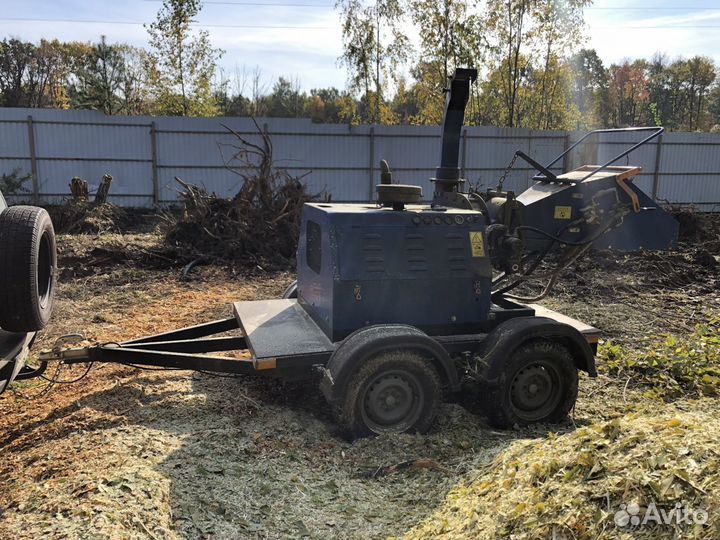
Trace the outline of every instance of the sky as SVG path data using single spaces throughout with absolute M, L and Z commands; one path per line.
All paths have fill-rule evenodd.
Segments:
M 342 50 L 339 18 L 332 0 L 205 0 L 203 9 L 198 18 L 199 27 L 207 30 L 214 45 L 225 50 L 219 65 L 229 78 L 244 68 L 249 73 L 258 65 L 268 88 L 280 74 L 298 79 L 304 90 L 330 86 L 345 88 L 346 72 L 337 60 Z M 626 59 L 648 58 L 658 51 L 667 53 L 671 59 L 679 56 L 708 55 L 720 65 L 720 0 L 597 0 L 585 11 L 587 47 L 595 48 L 606 65 Z M 111 42 L 120 41 L 139 46 L 147 46 L 147 33 L 141 23 L 151 22 L 161 4 L 160 0 L 0 0 L 0 35 L 37 42 L 42 38 L 66 40 L 97 41 L 102 34 Z

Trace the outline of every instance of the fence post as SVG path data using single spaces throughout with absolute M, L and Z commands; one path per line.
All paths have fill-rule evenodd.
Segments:
M 656 150 L 654 170 L 653 175 L 652 198 L 655 201 L 657 201 L 658 191 L 659 191 L 660 173 L 661 154 L 662 146 L 663 133 L 659 134 L 656 144 Z
M 37 162 L 35 137 L 33 119 L 31 115 L 28 115 L 27 119 L 28 137 L 31 163 L 32 185 L 33 192 L 32 195 L 33 204 L 38 204 L 40 196 L 39 189 L 38 167 Z
M 568 131 L 565 135 L 563 145 L 563 152 L 567 151 L 570 145 L 570 134 Z M 569 158 L 569 154 L 565 154 L 562 165 L 563 169 L 563 173 L 568 172 Z
M 462 146 L 461 169 L 461 178 L 466 179 L 466 163 L 467 141 L 467 129 L 464 129 L 462 133 Z
M 369 132 L 369 196 L 368 201 L 372 201 L 374 193 L 375 187 L 374 173 L 375 169 L 375 133 L 374 126 L 371 126 Z
M 151 147 L 152 171 L 153 193 L 153 204 L 158 205 L 160 201 L 160 194 L 158 170 L 157 149 L 157 132 L 154 120 L 150 125 Z

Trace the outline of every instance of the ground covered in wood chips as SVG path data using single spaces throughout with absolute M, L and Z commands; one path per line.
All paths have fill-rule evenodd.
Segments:
M 562 425 L 503 431 L 490 430 L 480 412 L 447 402 L 432 432 L 425 436 L 391 436 L 348 442 L 338 432 L 316 385 L 220 377 L 182 371 L 152 371 L 102 364 L 77 384 L 59 384 L 45 394 L 43 380 L 20 383 L 0 398 L 0 538 L 217 538 L 238 537 L 383 538 L 396 536 L 466 538 L 517 537 L 719 537 L 720 493 L 717 443 L 719 403 L 712 398 L 651 400 L 632 375 L 581 377 L 579 400 L 571 420 Z M 185 280 L 158 247 L 159 235 L 146 233 L 130 235 L 64 236 L 60 239 L 62 273 L 57 313 L 37 348 L 49 346 L 60 335 L 77 332 L 101 341 L 122 340 L 230 315 L 230 301 L 278 297 L 293 277 L 289 274 L 199 266 Z M 546 304 L 601 328 L 618 345 L 631 351 L 672 332 L 679 339 L 720 314 L 719 245 L 685 247 L 671 254 L 600 254 L 575 265 Z M 616 526 L 612 517 L 622 504 L 654 502 L 668 506 L 682 500 L 709 511 L 708 525 L 683 529 Z M 438 465 L 377 475 L 378 469 L 421 458 Z M 78 366 L 61 374 L 66 381 L 82 374 Z
M 409 533 L 405 538 L 508 538 L 636 538 L 716 538 L 720 529 L 720 448 L 717 443 L 717 434 L 720 430 L 719 405 L 716 399 L 667 406 L 661 412 L 650 407 L 609 421 L 593 423 L 562 435 L 516 442 L 473 476 L 452 489 L 440 509 Z M 667 515 L 676 508 L 682 512 L 666 521 L 656 519 L 662 510 Z M 638 524 L 624 522 L 621 517 L 637 517 Z M 631 509 L 626 516 L 620 515 L 616 524 L 616 513 L 627 508 Z

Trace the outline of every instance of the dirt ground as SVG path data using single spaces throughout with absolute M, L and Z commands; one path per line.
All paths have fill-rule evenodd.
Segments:
M 0 397 L 0 538 L 217 538 L 236 537 L 385 538 L 405 535 L 441 506 L 451 488 L 484 468 L 515 441 L 547 438 L 648 407 L 647 399 L 627 380 L 581 377 L 579 400 L 571 420 L 564 425 L 502 431 L 490 430 L 479 411 L 470 411 L 455 403 L 446 403 L 432 432 L 425 436 L 387 436 L 348 442 L 337 430 L 316 385 L 247 378 L 226 378 L 183 371 L 155 371 L 101 364 L 77 384 L 59 384 L 44 394 L 44 381 L 24 382 Z M 62 270 L 57 313 L 36 348 L 49 347 L 59 335 L 79 332 L 100 342 L 127 339 L 230 315 L 230 301 L 278 297 L 293 277 L 290 273 L 238 272 L 214 266 L 197 267 L 185 280 L 178 269 L 153 250 L 159 238 L 151 232 L 131 235 L 63 236 L 60 240 Z M 667 254 L 622 255 L 602 252 L 572 267 L 562 285 L 543 303 L 601 328 L 605 336 L 629 348 L 668 332 L 681 336 L 720 312 L 720 244 L 701 245 Z M 378 468 L 420 458 L 430 459 L 439 466 L 374 477 Z M 65 381 L 77 377 L 84 370 L 79 367 L 61 373 Z

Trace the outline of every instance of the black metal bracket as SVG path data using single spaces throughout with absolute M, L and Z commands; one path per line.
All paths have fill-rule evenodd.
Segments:
M 533 176 L 533 180 L 544 181 L 563 181 L 563 179 L 548 180 L 547 174 L 552 166 L 577 147 L 585 142 L 589 137 L 607 133 L 644 132 L 648 131 L 652 132 L 649 136 L 634 144 L 624 151 L 618 154 L 596 169 L 590 172 L 581 179 L 571 181 L 570 183 L 578 183 L 586 180 L 598 172 L 603 170 L 654 138 L 659 136 L 664 131 L 664 127 L 657 126 L 641 127 L 615 128 L 593 130 L 582 137 L 559 155 L 551 162 L 543 168 L 538 167 L 532 162 L 528 161 L 546 176 L 538 175 Z
M 239 325 L 235 317 L 231 317 L 226 319 L 222 319 L 158 334 L 139 338 L 120 343 L 121 346 L 137 345 L 144 343 L 162 342 L 184 340 L 191 340 L 205 337 L 220 333 L 239 329 Z
M 254 361 L 250 359 L 238 359 L 229 357 L 211 356 L 203 354 L 190 346 L 190 351 L 177 352 L 168 350 L 153 350 L 138 348 L 125 347 L 117 345 L 107 344 L 88 350 L 89 358 L 83 361 L 112 362 L 129 365 L 146 366 L 153 366 L 169 368 L 241 374 L 254 374 L 256 370 Z M 81 361 L 76 359 L 65 363 L 77 363 Z
M 61 345 L 40 359 L 46 360 L 58 360 L 68 364 L 92 362 L 114 362 L 122 364 L 148 366 L 242 374 L 251 374 L 256 372 L 256 365 L 252 358 L 236 358 L 220 356 L 211 356 L 207 353 L 238 351 L 247 350 L 248 344 L 244 335 L 213 337 L 214 335 L 239 329 L 239 322 L 233 317 L 118 343 L 107 343 L 85 348 L 73 349 L 64 349 Z
M 557 179 L 556 175 L 549 170 L 549 167 L 545 167 L 523 152 L 519 150 L 514 154 L 519 157 L 534 167 L 545 176 L 534 175 L 533 180 L 538 180 L 554 182 L 562 181 Z

